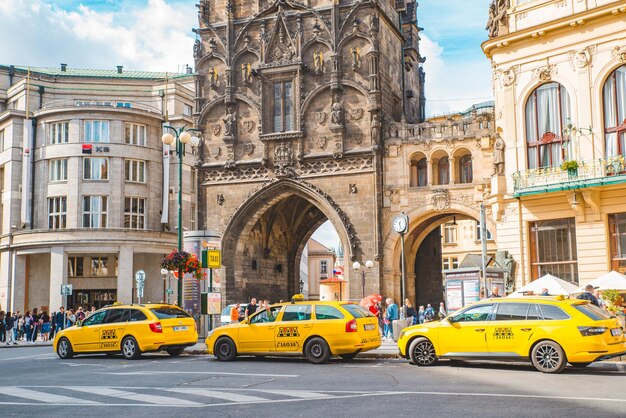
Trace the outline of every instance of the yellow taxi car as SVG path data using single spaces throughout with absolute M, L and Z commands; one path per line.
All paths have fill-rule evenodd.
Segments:
M 327 363 L 332 355 L 337 355 L 346 360 L 354 358 L 358 353 L 378 348 L 381 343 L 377 320 L 368 310 L 355 303 L 343 302 L 305 301 L 300 294 L 293 298 L 291 303 L 276 304 L 259 311 L 242 322 L 230 324 L 214 329 L 206 339 L 208 354 L 214 354 L 219 361 L 232 361 L 239 355 L 303 355 L 312 363 Z
M 400 354 L 420 366 L 432 366 L 440 359 L 455 359 L 468 360 L 477 359 L 526 361 L 530 360 L 536 369 L 545 373 L 557 373 L 563 370 L 568 362 L 575 367 L 585 367 L 591 363 L 626 354 L 626 343 L 620 323 L 606 312 L 587 301 L 560 297 L 522 297 L 518 298 L 497 298 L 482 300 L 456 312 L 440 321 L 427 323 L 405 328 L 398 339 Z
M 121 353 L 126 359 L 138 359 L 142 353 L 163 350 L 173 356 L 181 355 L 185 347 L 197 344 L 198 336 L 195 321 L 189 314 L 175 305 L 163 304 L 113 304 L 105 307 L 93 313 L 82 322 L 61 331 L 56 335 L 53 345 L 55 351 L 61 359 L 71 359 L 75 354 L 100 353 L 112 354 Z

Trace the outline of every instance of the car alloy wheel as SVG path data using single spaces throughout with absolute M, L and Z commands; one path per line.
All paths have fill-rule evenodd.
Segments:
M 330 351 L 328 345 L 324 339 L 317 337 L 313 338 L 306 344 L 305 351 L 306 356 L 309 362 L 316 364 L 327 363 L 330 358 Z
M 122 345 L 122 353 L 125 358 L 130 359 L 135 359 L 139 357 L 141 353 L 140 352 L 136 340 L 132 337 L 128 337 L 123 340 Z
M 437 358 L 435 349 L 432 343 L 428 339 L 424 338 L 416 338 L 411 344 L 409 350 L 409 354 L 411 359 L 413 363 L 419 366 L 432 366 L 437 362 Z
M 534 346 L 531 356 L 532 362 L 536 369 L 545 373 L 559 373 L 564 369 L 567 363 L 563 350 L 557 343 L 550 341 L 543 341 Z
M 66 338 L 63 338 L 59 341 L 57 349 L 57 353 L 61 359 L 67 359 L 72 358 L 73 354 L 73 351 L 69 342 Z
M 224 337 L 218 340 L 215 345 L 215 349 L 214 351 L 216 356 L 218 360 L 223 361 L 231 361 L 235 359 L 237 354 L 236 352 L 236 348 L 232 340 L 228 338 Z

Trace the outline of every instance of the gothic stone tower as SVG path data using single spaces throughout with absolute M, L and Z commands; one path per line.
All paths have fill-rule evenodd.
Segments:
M 394 121 L 418 122 L 423 116 L 423 74 L 419 52 L 416 2 L 320 0 L 202 0 L 198 5 L 199 26 L 194 51 L 196 71 L 196 124 L 203 132 L 203 142 L 198 154 L 199 181 L 201 189 L 199 208 L 200 227 L 221 231 L 224 266 L 222 270 L 222 290 L 227 301 L 240 301 L 252 296 L 283 300 L 300 289 L 299 266 L 302 249 L 315 229 L 329 219 L 338 233 L 347 258 L 353 260 L 382 258 L 382 129 Z M 380 291 L 382 275 L 377 263 L 362 285 L 361 277 L 347 277 L 348 298 Z

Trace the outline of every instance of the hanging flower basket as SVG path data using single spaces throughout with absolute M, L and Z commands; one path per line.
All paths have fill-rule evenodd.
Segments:
M 191 274 L 197 279 L 202 279 L 203 275 L 202 267 L 200 262 L 195 254 L 192 254 L 185 251 L 178 251 L 174 250 L 161 261 L 161 267 L 170 271 L 180 271 Z

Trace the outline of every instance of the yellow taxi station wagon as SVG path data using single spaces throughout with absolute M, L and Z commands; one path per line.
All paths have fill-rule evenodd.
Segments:
M 56 353 L 63 359 L 70 359 L 76 354 L 88 354 L 101 353 L 112 354 L 121 353 L 126 359 L 135 359 L 140 357 L 142 353 L 164 350 L 172 356 L 180 355 L 186 347 L 197 343 L 198 337 L 195 321 L 188 313 L 174 305 L 162 304 L 133 304 L 129 305 L 115 304 L 103 308 L 93 313 L 82 322 L 59 332 L 55 338 L 53 346 Z
M 477 302 L 454 313 L 441 321 L 422 324 L 406 328 L 401 332 L 398 342 L 400 354 L 420 366 L 433 366 L 438 359 L 483 360 L 498 360 L 531 361 L 537 370 L 547 373 L 557 373 L 563 370 L 569 362 L 573 367 L 584 367 L 594 362 L 626 354 L 626 341 L 619 321 L 603 310 L 585 300 L 567 299 L 560 297 L 523 297 L 488 299 Z
M 303 355 L 312 363 L 326 363 L 333 354 L 347 360 L 352 359 L 360 352 L 378 348 L 381 343 L 377 320 L 368 310 L 356 304 L 348 302 L 335 302 L 303 301 L 303 297 L 294 297 L 291 303 L 278 304 L 259 311 L 242 322 L 226 325 L 212 330 L 206 340 L 208 354 L 213 354 L 221 361 L 232 361 L 239 355 Z

